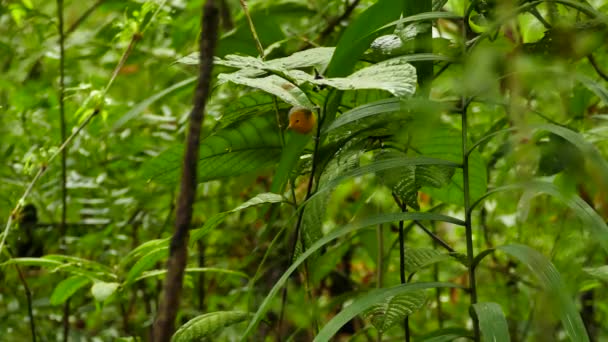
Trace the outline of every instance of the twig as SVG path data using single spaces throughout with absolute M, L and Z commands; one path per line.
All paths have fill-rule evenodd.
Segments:
M 19 266 L 15 263 L 15 267 L 18 273 L 20 279 L 25 291 L 28 311 L 28 315 L 30 320 L 30 327 L 32 339 L 33 342 L 37 342 L 35 322 L 33 313 L 32 302 L 32 298 L 30 289 L 23 273 Z
M 335 27 L 348 18 L 359 4 L 360 0 L 355 0 L 347 6 L 344 12 L 338 17 L 334 19 L 329 22 L 327 27 L 320 33 L 319 37 L 320 41 L 324 39 L 334 31 Z
M 59 72 L 60 76 L 59 87 L 59 109 L 60 121 L 61 141 L 65 141 L 67 135 L 65 117 L 65 45 L 64 22 L 64 4 L 63 0 L 57 0 L 57 11 L 60 55 Z M 66 234 L 67 208 L 67 150 L 63 149 L 61 153 L 61 200 L 62 206 L 61 211 L 60 234 L 60 239 L 63 240 Z M 64 304 L 62 321 L 63 327 L 63 341 L 67 342 L 68 338 L 70 325 L 69 324 L 70 309 L 69 298 Z
M 199 71 L 198 82 L 194 96 L 193 108 L 190 114 L 190 123 L 183 162 L 182 177 L 176 215 L 175 232 L 172 238 L 165 282 L 164 291 L 154 326 L 154 342 L 168 342 L 173 334 L 175 320 L 181 296 L 184 272 L 188 254 L 189 229 L 192 216 L 192 208 L 195 198 L 197 182 L 197 167 L 199 151 L 201 128 L 208 95 L 210 91 L 213 63 L 213 59 L 219 27 L 219 10 L 214 0 L 207 0 L 202 9 L 201 23 L 202 31 L 199 42 Z
M 105 0 L 99 0 L 95 3 L 82 14 L 68 29 L 64 34 L 65 37 L 69 36 L 72 33 L 94 12 Z
M 247 6 L 246 1 L 247 0 L 240 0 L 241 7 L 242 7 L 249 25 L 252 34 L 255 42 L 256 43 L 256 47 L 259 53 L 261 58 L 263 59 L 265 58 L 264 54 L 264 50 L 260 40 L 258 36 Z
M 592 54 L 589 54 L 587 57 L 588 60 L 596 72 L 600 77 L 606 81 L 608 81 L 608 74 L 607 74 L 603 71 L 601 69 L 597 63 L 595 59 Z

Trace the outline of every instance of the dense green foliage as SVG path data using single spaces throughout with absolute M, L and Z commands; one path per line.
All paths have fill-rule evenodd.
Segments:
M 209 340 L 301 341 L 380 340 L 449 341 L 460 338 L 493 341 L 600 341 L 608 339 L 608 197 L 608 1 L 450 0 L 249 0 L 249 17 L 238 0 L 215 0 L 221 10 L 221 27 L 198 162 L 198 186 L 189 241 L 189 255 L 174 341 Z M 184 151 L 184 139 L 196 81 L 202 0 L 140 0 L 60 1 L 18 0 L 0 2 L 0 311 L 0 341 L 41 340 L 151 340 L 169 254 Z M 286 128 L 292 106 L 313 112 L 318 122 L 307 136 Z

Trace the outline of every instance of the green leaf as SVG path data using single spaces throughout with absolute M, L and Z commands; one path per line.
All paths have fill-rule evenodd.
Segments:
M 192 84 L 196 81 L 197 77 L 192 77 L 171 86 L 158 92 L 142 101 L 134 106 L 126 113 L 119 118 L 114 124 L 112 128 L 114 131 L 119 129 L 136 116 L 143 112 L 145 110 L 153 103 L 161 99 L 167 95 L 186 87 Z
M 219 311 L 205 314 L 195 317 L 180 327 L 174 334 L 171 340 L 173 342 L 182 342 L 199 341 L 216 333 L 228 326 L 245 321 L 252 315 L 250 313 L 237 311 Z
M 233 83 L 255 88 L 276 96 L 285 102 L 295 106 L 303 107 L 313 109 L 314 105 L 309 101 L 305 93 L 299 88 L 292 83 L 276 75 L 272 75 L 260 78 L 252 78 L 243 76 L 236 73 L 230 74 L 222 74 L 218 75 L 218 79 L 220 82 L 224 82 L 228 81 Z
M 385 214 L 368 218 L 342 227 L 331 232 L 320 239 L 301 254 L 283 274 L 280 279 L 276 281 L 274 286 L 259 307 L 242 337 L 244 341 L 260 321 L 268 309 L 271 301 L 293 272 L 311 255 L 328 243 L 342 236 L 368 227 L 390 222 L 414 220 L 423 220 L 442 221 L 464 226 L 464 221 L 447 216 L 433 213 L 417 213 L 410 212 L 406 213 L 397 213 Z
M 242 272 L 226 269 L 206 267 L 186 268 L 185 271 L 186 274 L 191 273 L 216 273 L 230 275 L 244 278 L 248 279 L 249 277 L 248 275 Z M 167 269 L 162 269 L 158 270 L 147 271 L 140 276 L 133 281 L 136 282 L 144 279 L 163 276 L 167 273 Z
M 191 235 L 190 243 L 193 244 L 200 239 L 206 234 L 217 227 L 229 214 L 246 209 L 253 206 L 257 206 L 262 204 L 275 203 L 279 203 L 286 200 L 280 195 L 272 193 L 262 193 L 252 198 L 244 203 L 229 211 L 216 214 L 209 218 L 201 228 L 192 230 Z
M 601 280 L 605 282 L 608 282 L 608 264 L 603 266 L 591 268 L 583 268 L 584 271 L 591 276 L 599 280 Z
M 120 284 L 116 282 L 103 282 L 99 281 L 95 282 L 91 288 L 91 292 L 93 296 L 96 300 L 100 302 L 105 301 L 109 297 L 114 294 L 117 289 L 119 288 Z
M 412 143 L 421 154 L 430 157 L 439 158 L 461 164 L 463 159 L 462 152 L 462 141 L 461 132 L 450 128 L 446 126 L 439 126 L 434 128 L 429 132 L 420 132 L 414 138 Z M 475 150 L 469 157 L 469 173 L 470 197 L 472 201 L 481 197 L 485 194 L 487 187 L 487 174 L 485 164 L 479 152 Z M 422 188 L 422 191 L 443 202 L 452 204 L 463 205 L 463 178 L 461 169 L 456 169 L 449 185 L 438 189 L 426 186 Z
M 74 295 L 77 291 L 91 282 L 91 279 L 80 275 L 75 275 L 77 276 L 72 276 L 61 281 L 55 288 L 52 293 L 49 301 L 51 305 L 57 305 L 62 304 Z
M 529 193 L 536 192 L 549 194 L 562 202 L 572 209 L 583 222 L 582 227 L 589 230 L 594 240 L 598 242 L 606 252 L 608 249 L 608 227 L 602 218 L 582 199 L 574 193 L 565 193 L 553 184 L 541 181 L 531 181 L 528 182 L 513 184 L 493 189 L 487 193 L 471 206 L 473 208 L 487 197 L 495 193 L 513 190 L 524 190 Z
M 306 135 L 289 130 L 286 135 L 286 143 L 282 150 L 279 164 L 274 175 L 270 190 L 275 193 L 282 193 L 285 185 L 288 180 L 290 175 L 300 158 L 300 157 L 306 146 L 312 139 L 312 135 L 308 134 Z
M 563 324 L 567 334 L 572 341 L 580 341 L 584 342 L 589 340 L 585 327 L 575 305 L 567 291 L 557 270 L 545 256 L 531 248 L 527 246 L 518 244 L 512 244 L 496 248 L 515 258 L 526 265 L 537 279 L 540 285 L 544 288 Z
M 236 72 L 241 76 L 250 77 L 258 77 L 265 74 L 270 70 L 277 70 L 284 71 L 294 69 L 299 69 L 313 67 L 322 73 L 327 66 L 334 52 L 335 47 L 318 47 L 296 52 L 289 56 L 265 61 L 255 57 L 234 55 L 229 55 L 222 59 L 216 59 L 215 64 L 242 69 Z M 192 60 L 194 64 L 198 64 L 198 56 Z
M 203 140 L 200 147 L 198 167 L 198 182 L 204 182 L 211 180 L 236 176 L 256 171 L 272 165 L 278 161 L 280 153 L 280 142 L 274 117 L 255 117 L 221 130 Z M 163 152 L 158 156 L 144 163 L 142 170 L 143 177 L 148 180 L 153 180 L 165 183 L 175 183 L 179 178 L 179 173 L 181 169 L 183 152 L 183 144 L 178 144 Z
M 124 267 L 132 262 L 134 258 L 139 258 L 153 250 L 155 250 L 161 247 L 165 247 L 169 245 L 170 238 L 164 238 L 162 239 L 155 239 L 147 241 L 143 243 L 134 249 L 130 252 L 122 259 L 120 263 L 122 267 Z
M 413 291 L 387 297 L 380 301 L 372 304 L 370 308 L 365 311 L 364 316 L 368 319 L 370 319 L 375 328 L 380 332 L 385 332 L 395 325 L 403 322 L 404 318 L 421 309 L 426 301 L 426 295 L 424 290 Z
M 432 283 L 413 283 L 403 284 L 388 288 L 376 289 L 356 299 L 348 306 L 335 316 L 324 326 L 315 338 L 313 342 L 322 342 L 329 341 L 341 327 L 357 315 L 371 307 L 377 303 L 385 300 L 386 298 L 418 290 L 433 288 L 461 288 L 462 286 L 450 283 L 430 282 Z
M 482 302 L 471 305 L 478 319 L 481 332 L 484 341 L 506 342 L 510 342 L 510 336 L 506 319 L 500 305 L 496 303 L 486 302 Z
M 125 286 L 133 282 L 145 271 L 153 267 L 158 262 L 162 260 L 167 258 L 169 254 L 169 247 L 167 246 L 165 247 L 160 247 L 150 251 L 141 257 L 131 268 L 127 274 L 125 278 Z
M 233 125 L 236 121 L 242 121 L 250 118 L 254 116 L 265 116 L 268 112 L 272 115 L 276 116 L 275 107 L 275 101 L 273 96 L 261 91 L 253 91 L 243 96 L 239 96 L 238 99 L 227 104 L 223 110 L 223 114 L 219 120 L 218 124 L 223 128 Z M 290 106 L 284 103 L 277 101 L 279 111 L 286 111 Z
M 444 261 L 454 259 L 454 255 L 447 253 L 442 253 L 435 249 L 431 248 L 407 248 L 405 251 L 405 268 L 408 273 L 412 273 L 417 272 L 422 269 L 430 265 Z
M 336 78 L 321 78 L 317 79 L 309 75 L 304 79 L 308 82 L 319 85 L 326 85 L 341 90 L 376 89 L 385 90 L 396 96 L 403 96 L 412 95 L 416 89 L 416 70 L 408 61 L 407 57 L 396 57 L 359 70 L 346 77 Z

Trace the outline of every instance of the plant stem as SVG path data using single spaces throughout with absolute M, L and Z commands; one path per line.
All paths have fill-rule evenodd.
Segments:
M 249 25 L 250 29 L 256 45 L 256 47 L 259 53 L 261 58 L 263 59 L 265 58 L 264 54 L 264 50 L 256 30 L 249 12 L 248 7 L 246 3 L 246 0 L 240 0 L 241 7 L 242 7 Z
M 407 281 L 405 273 L 405 242 L 404 225 L 404 221 L 400 220 L 399 223 L 399 239 L 400 261 L 400 280 L 401 284 L 405 284 Z M 407 315 L 404 320 L 405 340 L 407 342 L 411 341 L 410 340 L 409 318 Z M 407 208 L 405 203 L 397 202 L 401 208 L 402 212 L 407 212 Z
M 470 204 L 469 164 L 469 157 L 467 153 L 467 113 L 468 105 L 463 96 L 463 106 L 461 114 L 462 120 L 462 131 L 463 177 L 464 206 L 465 212 L 465 233 L 467 252 L 467 258 L 469 267 L 469 276 L 470 298 L 471 305 L 477 303 L 477 294 L 475 272 L 475 268 L 472 266 L 474 257 L 473 236 L 471 221 L 472 212 Z M 476 316 L 472 315 L 474 330 L 474 335 L 475 341 L 480 341 L 479 323 Z

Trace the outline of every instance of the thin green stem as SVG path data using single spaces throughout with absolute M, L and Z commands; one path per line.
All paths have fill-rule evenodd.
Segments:
M 259 38 L 248 9 L 248 7 L 246 3 L 246 0 L 240 0 L 241 7 L 242 7 L 246 18 L 248 23 L 258 51 L 260 55 L 260 56 L 263 60 L 265 56 L 263 47 Z

